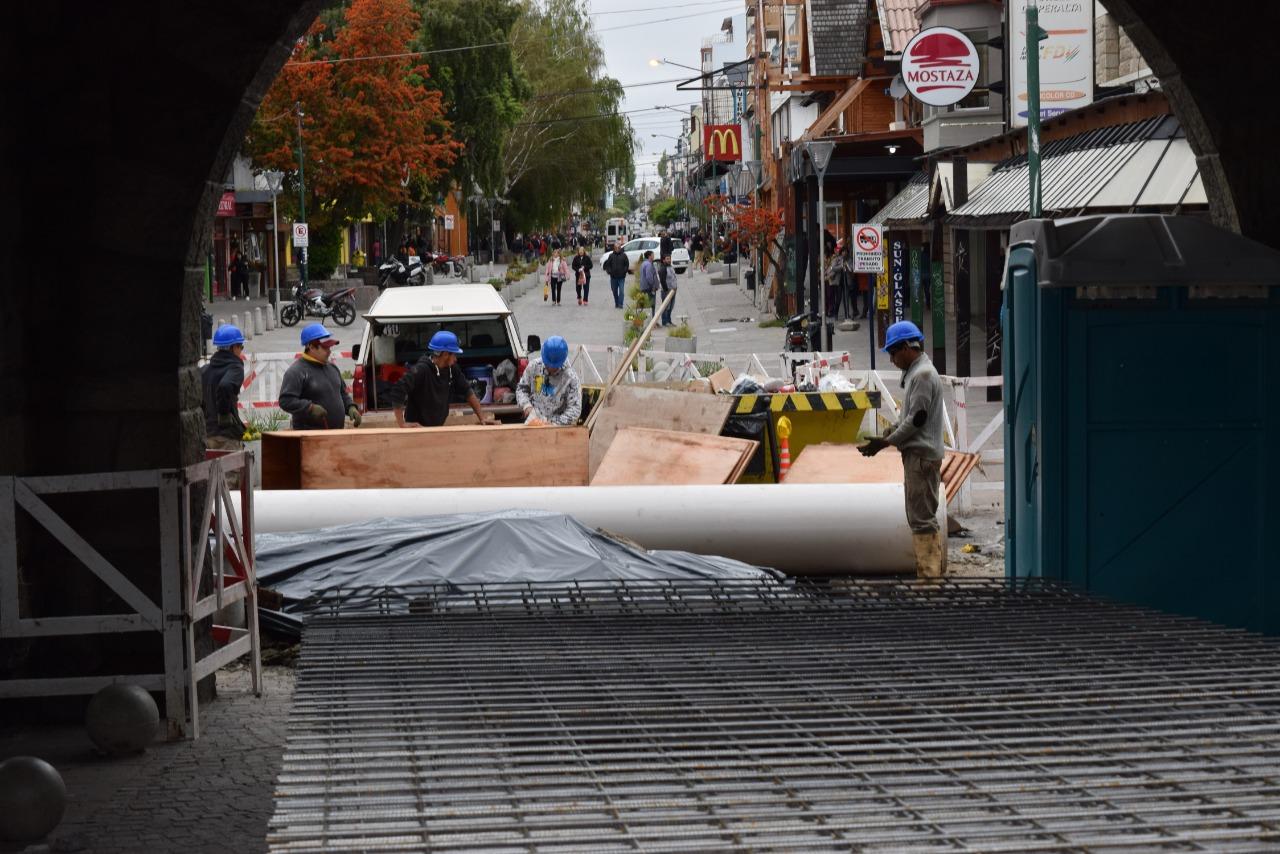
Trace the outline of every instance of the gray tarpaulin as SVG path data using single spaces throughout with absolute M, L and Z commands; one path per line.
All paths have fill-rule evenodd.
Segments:
M 784 578 L 782 573 L 726 558 L 675 551 L 647 551 L 588 528 L 566 515 L 541 511 L 515 511 L 381 519 L 307 531 L 257 534 L 255 540 L 258 583 L 285 596 L 284 613 L 263 611 L 265 625 L 287 632 L 301 630 L 298 612 L 306 600 L 338 589 L 403 588 L 433 584 L 538 583 L 565 581 L 643 581 Z

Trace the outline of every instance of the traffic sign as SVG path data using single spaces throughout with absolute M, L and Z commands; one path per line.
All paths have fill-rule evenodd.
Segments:
M 293 245 L 296 247 L 309 247 L 309 231 L 307 223 L 295 222 L 293 225 Z
M 446 214 L 444 217 L 444 226 L 446 230 L 454 230 L 454 216 Z
M 870 224 L 854 224 L 853 235 L 854 273 L 881 273 L 884 269 L 884 259 L 883 236 L 881 226 Z

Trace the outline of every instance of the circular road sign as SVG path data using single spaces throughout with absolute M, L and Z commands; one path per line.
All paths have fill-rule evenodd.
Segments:
M 857 230 L 856 239 L 858 250 L 865 252 L 877 252 L 880 248 L 881 238 L 878 230 L 870 227 L 863 227 Z

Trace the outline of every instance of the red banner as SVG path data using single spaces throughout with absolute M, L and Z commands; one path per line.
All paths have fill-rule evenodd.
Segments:
M 716 161 L 738 161 L 742 159 L 741 129 L 739 125 L 704 125 L 703 144 L 706 159 Z
M 217 209 L 216 216 L 221 217 L 234 217 L 236 214 L 236 209 L 235 194 L 231 190 L 223 193 L 219 200 Z

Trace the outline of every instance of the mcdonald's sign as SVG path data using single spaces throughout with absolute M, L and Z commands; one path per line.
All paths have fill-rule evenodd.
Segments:
M 742 159 L 741 128 L 737 125 L 704 125 L 703 144 L 706 159 L 716 161 L 737 161 Z

